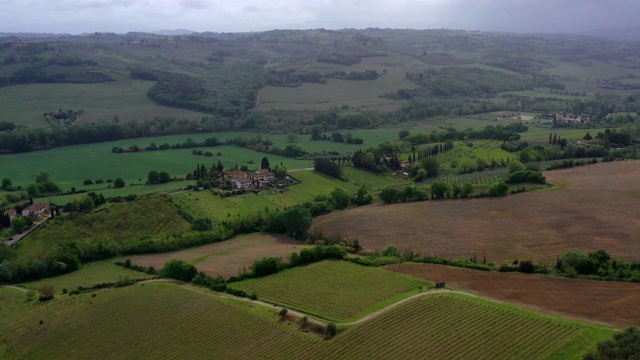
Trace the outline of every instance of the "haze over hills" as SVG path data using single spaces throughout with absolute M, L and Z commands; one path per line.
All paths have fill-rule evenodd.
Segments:
M 13 32 L 62 33 L 77 34 L 99 32 L 125 33 L 132 31 L 152 32 L 167 29 L 188 29 L 198 32 L 240 32 L 263 31 L 273 29 L 310 29 L 319 28 L 334 29 L 378 27 L 383 28 L 400 28 L 433 29 L 439 28 L 528 33 L 592 33 L 607 36 L 630 37 L 624 29 L 636 26 L 636 14 L 640 13 L 640 2 L 623 0 L 614 2 L 601 0 L 580 1 L 568 0 L 555 1 L 525 0 L 510 1 L 488 0 L 396 0 L 357 2 L 318 1 L 312 2 L 297 0 L 264 2 L 249 0 L 230 2 L 177 1 L 171 0 L 151 5 L 145 1 L 77 1 L 63 0 L 55 3 L 18 0 L 0 1 L 0 32 Z M 597 31 L 602 28 L 614 31 Z

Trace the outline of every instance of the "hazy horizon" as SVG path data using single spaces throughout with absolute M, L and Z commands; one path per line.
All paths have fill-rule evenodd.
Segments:
M 580 33 L 609 28 L 624 28 L 638 26 L 635 17 L 640 11 L 640 3 L 629 0 L 608 1 L 600 0 L 513 0 L 509 1 L 489 0 L 399 0 L 373 1 L 355 0 L 351 1 L 321 0 L 310 3 L 300 0 L 240 0 L 235 2 L 194 0 L 62 0 L 54 3 L 29 0 L 0 0 L 0 32 L 41 33 L 62 33 L 75 34 L 99 32 L 125 33 L 132 31 L 154 32 L 164 30 L 185 29 L 198 32 L 239 32 L 262 31 L 274 29 L 306 29 L 323 28 L 332 29 L 376 27 L 381 28 L 403 28 L 426 29 L 441 28 L 471 30 L 534 33 Z

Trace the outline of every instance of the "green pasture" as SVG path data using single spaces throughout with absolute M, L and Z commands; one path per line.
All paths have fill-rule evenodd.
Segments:
M 147 185 L 141 183 L 134 185 L 128 185 L 122 188 L 107 187 L 111 184 L 104 183 L 78 187 L 89 192 L 95 192 L 102 195 L 106 198 L 113 197 L 125 197 L 129 195 L 143 195 L 169 193 L 181 191 L 186 187 L 190 185 L 195 185 L 196 180 L 186 180 L 182 181 L 170 182 L 165 184 Z M 51 203 L 62 206 L 72 201 L 76 198 L 87 194 L 85 193 L 76 193 L 74 194 L 41 197 L 33 200 L 36 202 L 47 204 Z
M 473 146 L 468 146 L 463 142 L 455 142 L 453 149 L 437 155 L 437 159 L 443 168 L 456 172 L 466 168 L 477 168 L 479 163 L 490 165 L 494 162 L 499 163 L 502 161 L 506 161 L 516 156 L 500 148 L 501 142 L 488 140 L 468 141 Z
M 262 110 L 274 109 L 287 110 L 308 110 L 319 111 L 347 105 L 354 108 L 378 106 L 398 105 L 398 101 L 383 98 L 379 96 L 403 89 L 416 88 L 415 84 L 405 78 L 405 72 L 422 71 L 428 66 L 406 56 L 383 57 L 364 58 L 360 64 L 342 67 L 331 64 L 315 63 L 306 67 L 305 71 L 343 71 L 347 73 L 354 71 L 376 70 L 380 75 L 377 80 L 361 81 L 334 79 L 327 79 L 327 84 L 305 83 L 295 88 L 268 86 L 260 90 L 257 109 Z
M 121 121 L 151 119 L 157 116 L 172 116 L 178 118 L 200 119 L 204 114 L 197 112 L 157 105 L 146 96 L 148 89 L 152 86 L 153 82 L 126 79 L 112 82 L 91 84 L 34 84 L 9 86 L 0 88 L 0 95 L 3 105 L 0 114 L 0 121 L 7 121 L 22 125 L 37 127 L 50 127 L 42 114 L 46 112 L 57 112 L 59 108 L 65 111 L 71 109 L 76 111 L 80 109 L 84 110 L 81 122 L 112 121 L 116 115 Z
M 342 168 L 343 175 L 351 184 L 358 186 L 364 186 L 373 191 L 381 190 L 383 188 L 389 186 L 401 184 L 409 184 L 408 180 L 395 175 L 387 175 L 377 174 L 364 170 L 348 166 Z
M 584 66 L 576 63 L 561 61 L 553 61 L 555 66 L 551 68 L 545 69 L 545 72 L 550 73 L 557 76 L 564 77 L 585 83 L 596 83 L 597 78 L 604 79 L 626 77 L 629 73 L 640 77 L 640 71 L 614 65 L 614 64 L 602 61 L 588 60 L 592 64 L 589 66 Z
M 312 171 L 298 171 L 289 174 L 302 182 L 288 187 L 283 192 L 273 189 L 264 190 L 257 194 L 249 193 L 243 195 L 227 197 L 221 197 L 212 191 L 195 191 L 176 194 L 171 196 L 172 202 L 184 213 L 190 218 L 209 217 L 219 222 L 236 217 L 240 217 L 265 211 L 297 205 L 307 201 L 311 201 L 318 195 L 328 195 L 336 188 L 342 188 L 350 192 L 354 192 L 358 189 L 356 185 Z
M 267 277 L 246 280 L 229 284 L 230 287 L 243 290 L 250 294 L 255 292 L 261 300 L 276 304 L 283 307 L 287 307 L 329 320 L 342 321 L 361 317 L 372 310 L 375 305 L 392 299 L 396 300 L 417 293 L 421 288 L 432 284 L 412 277 L 402 276 L 377 268 L 363 266 L 344 261 L 325 261 L 287 270 Z
M 563 138 L 569 140 L 575 140 L 582 139 L 588 131 L 593 137 L 600 131 L 604 132 L 604 129 L 583 129 L 561 128 L 552 129 L 550 126 L 531 126 L 530 124 L 528 132 L 520 133 L 521 137 L 521 140 L 531 143 L 549 143 L 549 134 L 557 134 L 557 138 Z
M 118 266 L 111 261 L 96 261 L 85 264 L 78 270 L 74 272 L 50 278 L 46 278 L 37 281 L 27 282 L 20 285 L 37 290 L 41 286 L 46 284 L 55 286 L 56 293 L 60 293 L 64 289 L 71 291 L 80 286 L 89 287 L 96 284 L 107 283 L 113 283 L 123 278 L 136 279 L 149 279 L 156 276 Z
M 226 169 L 236 166 L 246 165 L 251 169 L 259 168 L 262 157 L 267 156 L 273 166 L 282 163 L 289 169 L 307 168 L 313 165 L 311 160 L 299 160 L 261 153 L 248 149 L 229 146 L 222 146 L 197 149 L 214 153 L 211 157 L 192 155 L 193 149 L 180 149 L 116 154 L 111 151 L 114 146 L 128 147 L 134 144 L 145 144 L 145 147 L 154 141 L 158 146 L 172 137 L 166 137 L 132 141 L 123 141 L 64 147 L 50 150 L 0 156 L 2 176 L 12 179 L 14 185 L 26 186 L 34 181 L 39 172 L 47 172 L 52 180 L 68 192 L 73 186 L 77 189 L 91 189 L 97 186 L 82 186 L 84 180 L 109 179 L 123 178 L 127 185 L 133 183 L 138 184 L 146 182 L 148 172 L 152 170 L 166 171 L 173 177 L 184 177 L 187 173 L 191 173 L 198 163 L 210 167 L 220 160 Z M 184 142 L 188 136 L 173 137 L 174 142 Z

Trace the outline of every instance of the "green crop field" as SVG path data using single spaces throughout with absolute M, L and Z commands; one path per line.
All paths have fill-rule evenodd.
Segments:
M 209 168 L 220 160 L 226 168 L 246 164 L 250 168 L 259 168 L 262 157 L 267 156 L 273 165 L 282 163 L 289 169 L 306 168 L 313 165 L 311 160 L 297 160 L 274 155 L 260 153 L 252 150 L 230 146 L 221 146 L 210 148 L 200 148 L 200 150 L 210 151 L 215 155 L 210 157 L 192 155 L 193 149 L 178 149 L 162 151 L 150 151 L 116 154 L 111 152 L 114 146 L 128 147 L 133 144 L 143 144 L 147 146 L 152 142 L 159 144 L 173 140 L 170 144 L 185 141 L 188 136 L 153 138 L 141 139 L 57 148 L 50 150 L 11 155 L 3 155 L 0 159 L 3 170 L 2 176 L 12 179 L 14 185 L 27 185 L 35 182 L 35 177 L 41 172 L 47 172 L 53 181 L 67 191 L 72 187 L 79 189 L 97 189 L 97 185 L 84 186 L 83 181 L 87 179 L 95 180 L 100 179 L 106 181 L 107 179 L 124 178 L 126 185 L 145 183 L 149 170 L 167 171 L 171 176 L 182 177 L 191 172 L 197 164 L 204 164 Z
M 71 290 L 75 289 L 80 286 L 89 287 L 95 284 L 106 283 L 112 283 L 117 281 L 121 278 L 127 277 L 130 279 L 149 279 L 156 276 L 118 266 L 110 261 L 97 261 L 83 265 L 80 270 L 67 274 L 31 282 L 23 283 L 22 285 L 29 288 L 36 289 L 45 284 L 53 285 L 58 293 L 64 289 Z
M 488 140 L 479 140 L 477 141 L 472 141 L 472 146 L 465 145 L 464 142 L 456 142 L 453 149 L 447 152 L 443 153 L 437 155 L 437 159 L 444 168 L 456 172 L 469 168 L 476 169 L 481 161 L 486 165 L 491 165 L 493 162 L 500 163 L 516 156 L 500 148 L 501 142 Z
M 569 140 L 573 140 L 582 139 L 588 131 L 594 138 L 597 132 L 604 132 L 604 129 L 574 129 L 564 128 L 553 129 L 549 127 L 539 126 L 529 126 L 529 130 L 527 132 L 521 133 L 521 140 L 530 142 L 531 143 L 548 143 L 550 133 L 555 134 L 560 138 L 563 138 Z
M 401 102 L 394 100 L 382 98 L 379 96 L 403 89 L 416 88 L 415 84 L 405 78 L 405 72 L 425 70 L 426 65 L 406 56 L 391 56 L 389 57 L 376 57 L 363 59 L 361 63 L 351 66 L 338 67 L 332 64 L 328 66 L 336 71 L 344 70 L 347 74 L 354 71 L 376 70 L 380 75 L 377 80 L 361 81 L 334 79 L 328 79 L 326 84 L 306 83 L 294 88 L 284 87 L 268 86 L 260 90 L 257 109 L 262 110 L 276 109 L 283 110 L 309 110 L 318 111 L 325 110 L 346 105 L 354 108 L 389 106 L 396 106 Z M 308 66 L 305 71 L 328 71 L 327 64 L 317 63 Z
M 408 180 L 398 176 L 392 175 L 384 175 L 378 174 L 352 167 L 343 167 L 342 169 L 344 178 L 349 179 L 349 182 L 357 186 L 364 186 L 374 191 L 379 190 L 387 186 L 402 184 L 409 184 Z
M 25 301 L 25 292 L 8 288 L 0 288 L 0 358 L 9 360 L 16 359 L 39 358 L 45 354 L 47 359 L 92 358 L 129 358 L 144 359 L 177 357 L 195 359 L 219 358 L 232 359 L 262 358 L 299 359 L 347 358 L 352 359 L 440 359 L 463 358 L 485 359 L 508 358 L 552 359 L 577 359 L 595 347 L 595 342 L 610 338 L 613 329 L 560 319 L 468 297 L 446 294 L 437 294 L 420 298 L 394 308 L 361 324 L 348 328 L 329 341 L 298 330 L 298 325 L 278 322 L 276 311 L 252 303 L 221 299 L 195 288 L 163 283 L 147 283 L 119 289 L 97 291 L 95 295 L 59 296 L 48 302 Z
M 312 200 L 319 195 L 328 195 L 336 188 L 342 188 L 350 192 L 354 192 L 358 189 L 356 185 L 333 178 L 311 171 L 298 171 L 290 174 L 302 182 L 288 187 L 286 191 L 282 192 L 274 190 L 264 190 L 258 194 L 250 193 L 242 195 L 223 198 L 209 191 L 179 193 L 171 196 L 172 202 L 189 218 L 209 217 L 219 222 L 232 217 L 254 214 L 267 208 L 272 209 L 288 207 Z
M 94 251 L 98 248 L 111 249 L 108 251 L 114 251 L 131 246 L 132 244 L 151 240 L 155 237 L 163 237 L 181 233 L 190 229 L 190 224 L 180 216 L 176 208 L 161 196 L 149 196 L 131 202 L 108 204 L 98 212 L 88 214 L 83 216 L 59 217 L 49 221 L 16 245 L 18 256 L 25 259 L 38 258 L 46 258 L 59 246 L 67 246 L 72 243 L 83 251 Z
M 187 186 L 196 184 L 196 180 L 186 180 L 182 181 L 170 182 L 165 184 L 149 185 L 132 185 L 121 188 L 103 187 L 99 184 L 98 185 L 82 186 L 83 190 L 90 192 L 92 191 L 101 194 L 106 198 L 113 197 L 125 197 L 132 194 L 137 195 L 160 194 L 181 191 Z M 83 195 L 83 193 L 77 194 L 59 195 L 54 195 L 36 198 L 33 202 L 48 204 L 52 203 L 61 206 L 63 206 L 69 202 L 73 202 L 75 198 Z
M 3 100 L 3 110 L 0 114 L 0 121 L 9 121 L 17 124 L 38 127 L 50 127 L 49 123 L 43 117 L 44 112 L 56 112 L 60 109 L 84 110 L 81 122 L 110 121 L 116 116 L 121 120 L 141 120 L 152 119 L 157 116 L 172 116 L 178 118 L 200 119 L 204 114 L 197 112 L 157 105 L 146 96 L 147 91 L 155 83 L 147 81 L 124 80 L 120 81 L 92 84 L 34 84 L 9 86 L 0 88 L 0 96 Z
M 263 278 L 251 279 L 229 284 L 230 287 L 243 290 L 249 294 L 256 292 L 261 300 L 287 307 L 326 319 L 339 321 L 358 318 L 380 307 L 375 306 L 385 302 L 390 303 L 398 300 L 403 297 L 417 293 L 422 286 L 431 284 L 411 277 L 397 277 L 396 275 L 378 268 L 367 267 L 343 261 L 324 261 L 301 267 L 294 268 Z

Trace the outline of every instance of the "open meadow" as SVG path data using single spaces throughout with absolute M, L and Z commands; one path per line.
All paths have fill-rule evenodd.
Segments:
M 250 138 L 259 137 L 273 141 L 275 146 L 283 148 L 290 144 L 286 134 L 269 134 L 250 132 L 216 132 L 210 133 L 186 134 L 133 139 L 63 147 L 26 153 L 0 155 L 1 176 L 11 179 L 14 185 L 24 187 L 35 181 L 35 177 L 41 172 L 45 172 L 67 192 L 74 186 L 78 190 L 104 190 L 108 184 L 83 185 L 84 180 L 102 180 L 123 178 L 126 184 L 144 184 L 149 170 L 166 171 L 172 176 L 183 177 L 194 169 L 197 163 L 210 167 L 220 161 L 226 169 L 236 166 L 246 165 L 251 169 L 259 167 L 261 159 L 266 156 L 272 166 L 282 164 L 289 170 L 308 168 L 314 163 L 310 160 L 299 160 L 232 146 L 200 147 L 192 149 L 176 149 L 161 151 L 146 151 L 116 154 L 111 151 L 115 147 L 128 148 L 136 144 L 141 150 L 153 143 L 158 146 L 165 143 L 172 145 L 185 143 L 188 138 L 201 144 L 205 139 L 215 137 L 221 142 L 238 137 Z M 301 135 L 294 144 L 309 152 L 337 151 L 344 154 L 354 152 L 359 149 L 377 145 L 386 141 L 395 141 L 398 137 L 398 131 L 385 129 L 351 131 L 352 135 L 364 139 L 364 145 L 358 145 L 325 141 L 311 141 L 309 135 Z M 192 154 L 193 150 L 210 151 L 214 156 L 197 156 Z
M 363 266 L 344 261 L 325 261 L 282 271 L 276 274 L 261 278 L 251 279 L 230 283 L 231 288 L 243 290 L 249 294 L 256 292 L 260 300 L 301 311 L 314 316 L 329 320 L 341 321 L 356 319 L 382 307 L 380 303 L 388 304 L 417 293 L 423 286 L 427 287 L 431 283 L 407 276 L 402 276 L 377 268 Z
M 155 82 L 135 80 L 120 80 L 122 81 L 91 84 L 34 84 L 0 87 L 0 96 L 3 100 L 3 110 L 0 114 L 0 121 L 8 121 L 33 127 L 51 127 L 42 114 L 46 112 L 57 112 L 60 108 L 64 111 L 71 109 L 75 111 L 84 110 L 79 123 L 102 121 L 112 121 L 116 115 L 121 121 L 152 119 L 157 116 L 172 116 L 178 118 L 199 119 L 207 114 L 159 105 L 150 100 L 145 93 Z
M 184 260 L 194 265 L 200 270 L 213 277 L 222 276 L 226 278 L 239 275 L 245 269 L 249 269 L 253 262 L 267 256 L 281 258 L 285 258 L 293 252 L 299 252 L 302 248 L 312 247 L 301 241 L 298 241 L 284 235 L 260 234 L 241 236 L 225 241 L 173 252 L 154 254 L 149 254 L 121 257 L 120 262 L 130 258 L 133 264 L 145 266 L 152 266 L 157 269 L 162 268 L 167 261 L 174 259 Z
M 341 358 L 360 359 L 440 359 L 463 358 L 489 359 L 513 357 L 543 359 L 576 359 L 595 347 L 595 343 L 611 336 L 613 329 L 596 327 L 459 295 L 437 294 L 416 299 L 392 309 L 364 323 L 340 331 L 336 337 L 328 341 L 300 330 L 298 323 L 278 321 L 277 311 L 252 303 L 219 298 L 214 294 L 189 286 L 161 283 L 146 283 L 129 287 L 73 296 L 61 296 L 44 303 L 25 301 L 25 293 L 9 288 L 0 288 L 0 328 L 0 357 L 8 360 L 40 357 L 45 352 L 48 359 L 89 358 L 97 357 L 108 359 L 124 358 L 153 359 L 170 357 L 243 359 L 250 358 L 313 359 Z
M 359 80 L 327 79 L 326 84 L 312 83 L 305 83 L 295 88 L 289 87 L 267 86 L 259 91 L 256 109 L 261 110 L 277 109 L 281 110 L 310 111 L 322 111 L 337 107 L 348 106 L 354 108 L 394 108 L 399 106 L 400 101 L 380 97 L 380 95 L 392 93 L 402 89 L 409 89 L 416 88 L 415 84 L 405 78 L 405 72 L 420 71 L 428 68 L 425 64 L 407 56 L 398 55 L 392 56 L 363 58 L 361 63 L 350 66 L 341 66 L 333 64 L 315 63 L 306 66 L 304 70 L 310 72 L 317 71 L 328 72 L 343 71 L 348 74 L 352 71 L 363 72 L 367 70 L 376 70 L 380 76 L 375 80 Z
M 483 258 L 499 264 L 510 263 L 516 258 L 527 259 L 552 265 L 558 256 L 570 249 L 577 248 L 585 252 L 603 249 L 613 256 L 631 260 L 640 259 L 640 244 L 637 237 L 640 232 L 640 210 L 635 202 L 640 194 L 640 161 L 600 163 L 592 166 L 545 172 L 548 181 L 560 187 L 552 190 L 542 190 L 496 198 L 431 201 L 390 205 L 372 205 L 321 216 L 315 219 L 313 228 L 325 234 L 357 239 L 365 249 L 381 251 L 387 245 L 394 244 L 400 249 L 410 249 L 424 255 L 434 255 L 451 259 L 461 256 Z
M 383 269 L 432 281 L 443 281 L 456 288 L 472 292 L 482 297 L 529 308 L 566 317 L 618 326 L 637 326 L 640 322 L 640 310 L 637 305 L 640 300 L 640 284 L 635 283 L 561 278 L 539 275 L 515 273 L 489 272 L 430 264 L 405 263 L 387 266 Z

